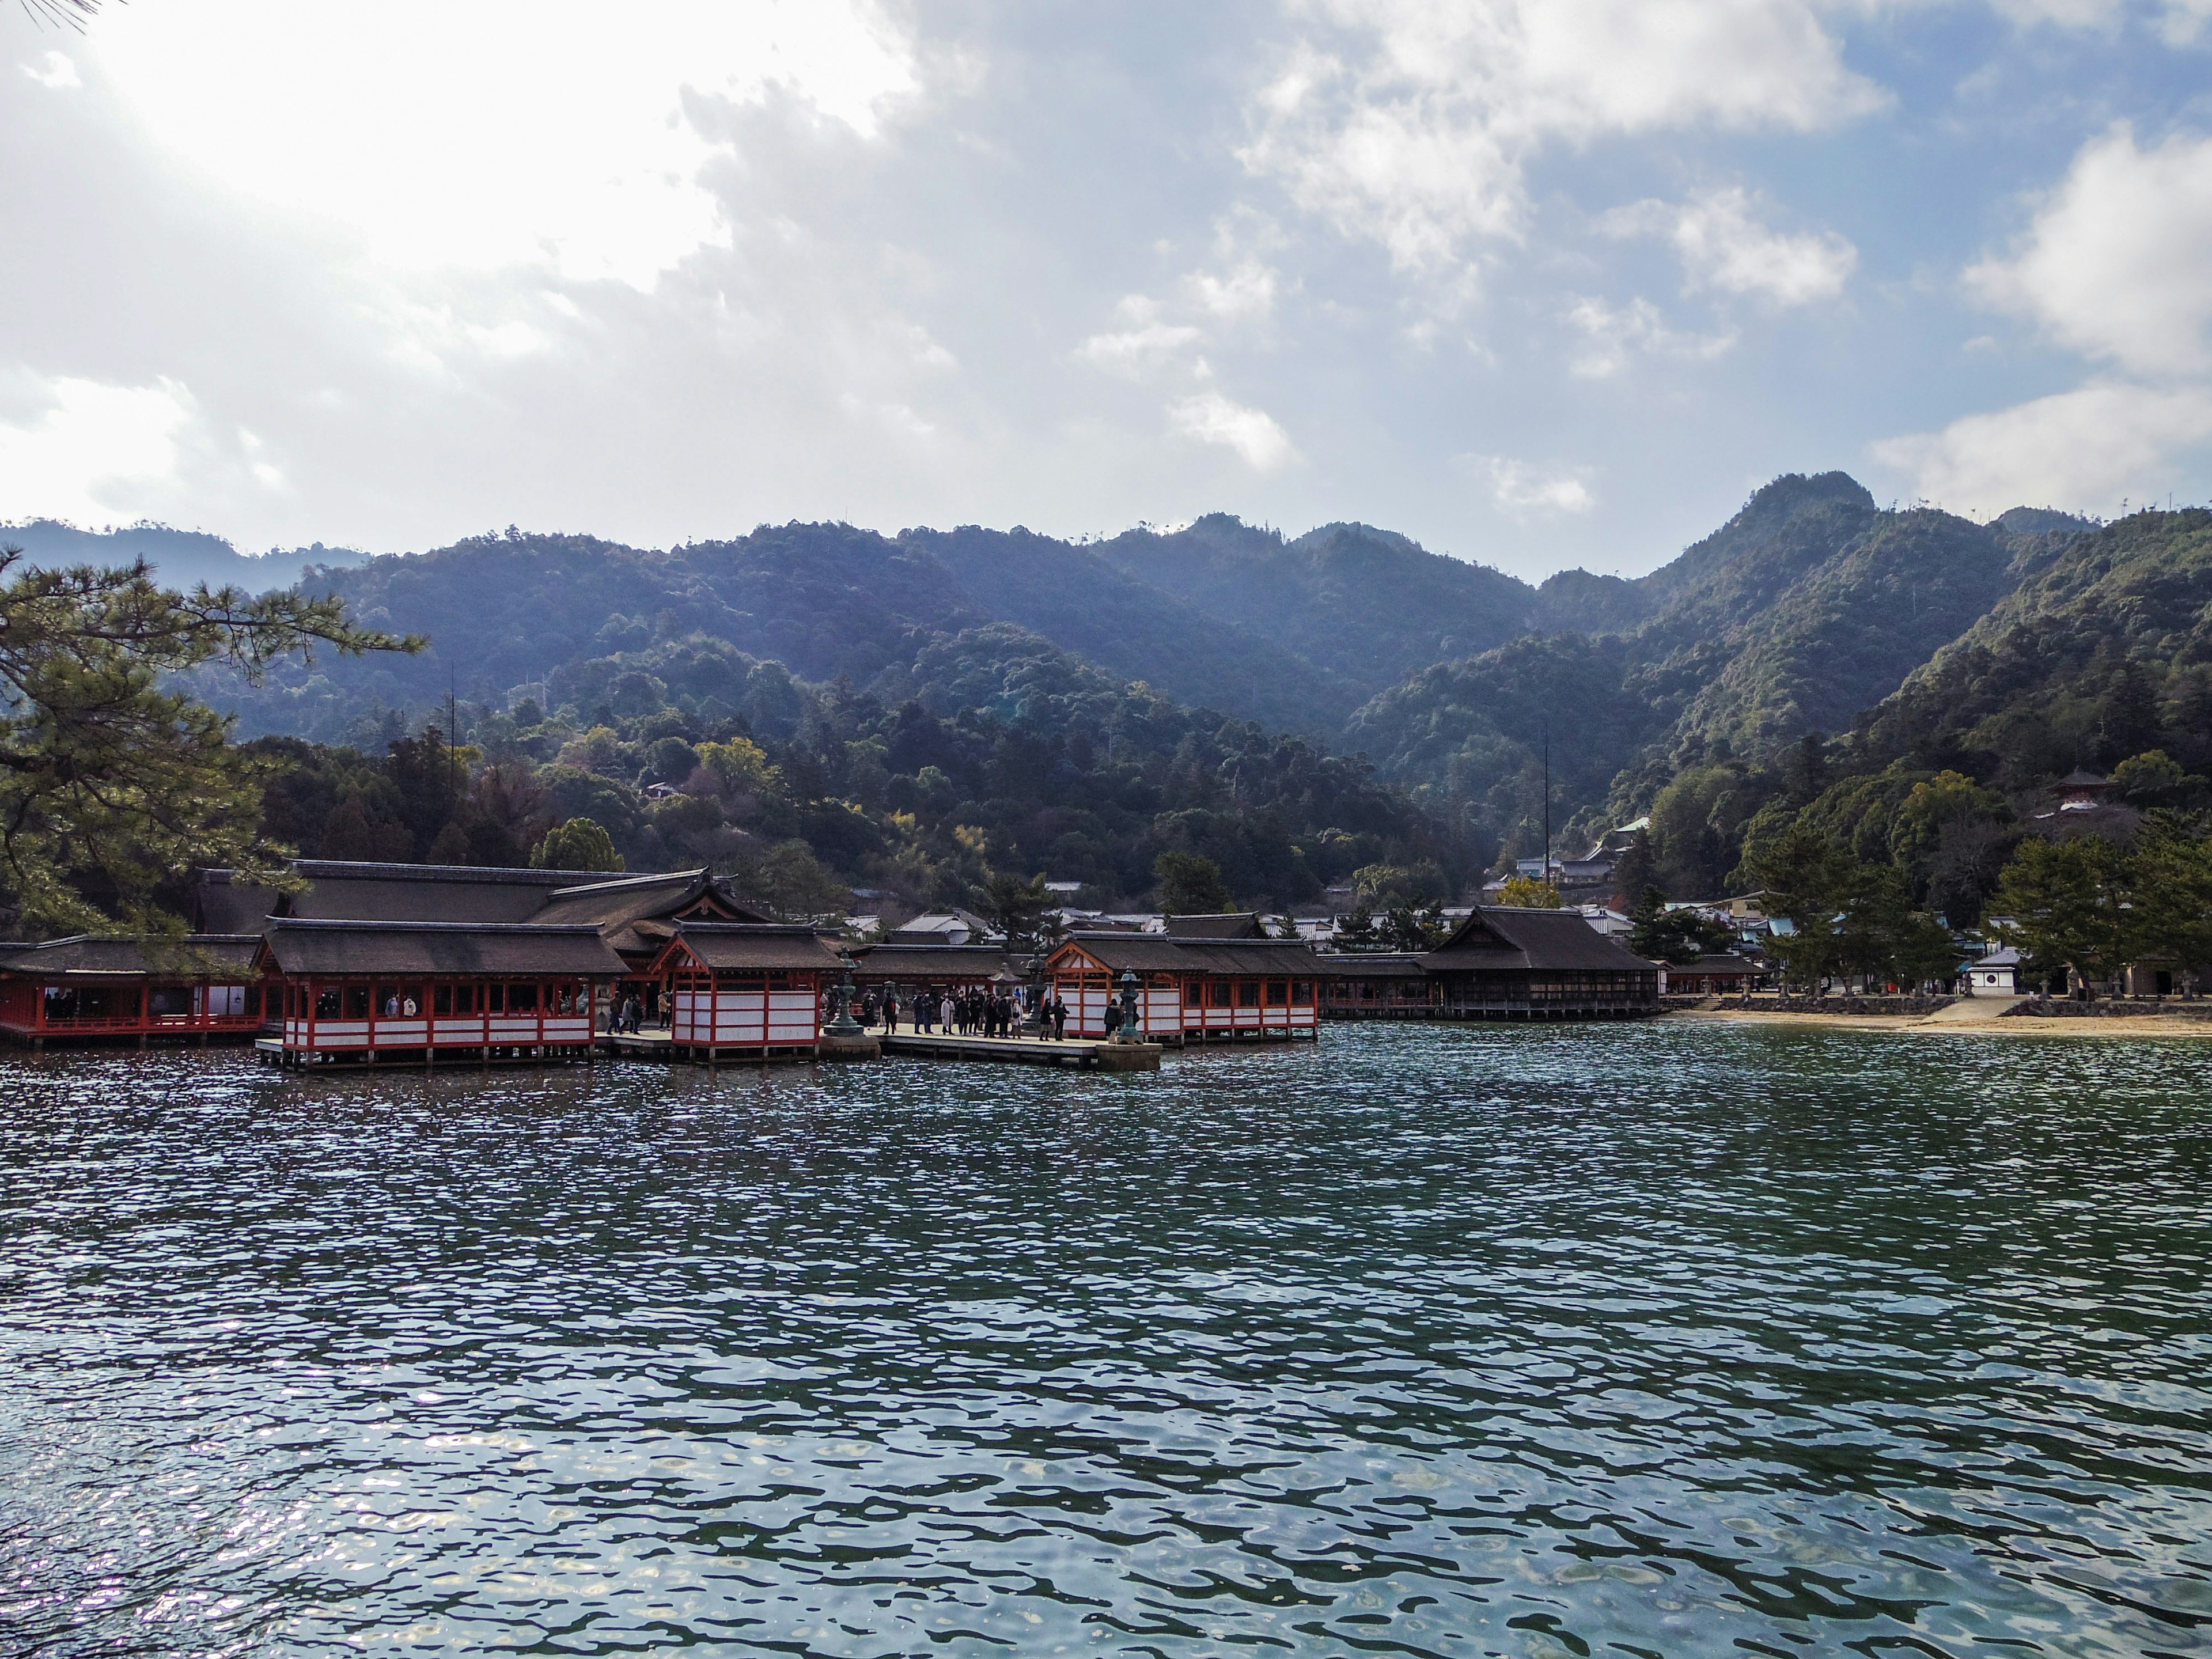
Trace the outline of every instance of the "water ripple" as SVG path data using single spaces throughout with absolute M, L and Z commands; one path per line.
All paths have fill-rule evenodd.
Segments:
M 1194 1057 L 1150 1079 L 883 1067 L 702 1074 L 643 1069 L 301 1080 L 225 1056 L 58 1056 L 0 1067 L 0 1643 L 25 1656 L 514 1652 L 1267 1654 L 2212 1653 L 2212 1330 L 2202 1294 L 2212 1243 L 2212 1115 L 2194 1048 L 1666 1025 L 1582 1031 L 1333 1029 L 1319 1051 Z

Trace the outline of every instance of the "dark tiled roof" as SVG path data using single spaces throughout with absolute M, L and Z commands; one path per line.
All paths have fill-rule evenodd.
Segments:
M 300 860 L 293 867 L 310 885 L 289 897 L 289 915 L 303 919 L 456 923 L 518 923 L 525 921 L 558 889 L 604 880 L 599 872 L 507 868 L 485 868 Z
M 1668 964 L 1670 974 L 1736 974 L 1764 971 L 1758 963 L 1733 951 L 1702 957 L 1694 962 L 1686 964 Z
M 1419 955 L 1402 953 L 1346 953 L 1333 955 L 1328 958 L 1333 975 L 1348 979 L 1401 978 L 1421 979 L 1426 976 Z
M 728 900 L 705 868 L 695 871 L 604 879 L 562 890 L 550 896 L 527 919 L 541 925 L 589 924 L 598 927 L 613 948 L 629 956 L 658 950 L 673 933 L 675 914 L 708 898 L 730 922 L 769 924 L 774 919 Z
M 1656 967 L 1595 931 L 1578 912 L 1484 906 L 1476 908 L 1440 948 L 1421 958 L 1430 971 L 1652 971 Z
M 947 945 L 902 943 L 884 943 L 857 948 L 854 953 L 860 972 L 867 978 L 963 979 L 990 978 L 1007 970 L 1025 976 L 1027 957 L 1011 954 L 998 945 Z
M 1320 958 L 1305 942 L 1295 940 L 1181 939 L 1162 934 L 1085 933 L 1073 934 L 1068 943 L 1114 972 L 1200 972 L 1233 975 L 1328 976 L 1341 973 L 1340 958 Z
M 248 972 L 260 940 L 258 933 L 238 935 L 192 934 L 181 940 L 128 937 L 76 935 L 35 945 L 0 947 L 0 969 L 37 978 L 91 975 L 202 979 Z
M 842 966 L 836 951 L 811 927 L 803 925 L 684 922 L 677 928 L 676 941 L 707 966 L 715 969 L 771 970 L 811 969 L 836 972 Z
M 2051 787 L 2056 790 L 2069 790 L 2090 787 L 2110 787 L 2110 781 L 2107 778 L 2078 767 L 2075 771 Z
M 1171 915 L 1164 918 L 1166 933 L 1171 937 L 1246 939 L 1265 939 L 1267 934 L 1256 912 Z
M 224 869 L 202 871 L 196 892 L 197 922 L 208 933 L 235 936 L 258 933 L 265 918 L 277 908 L 282 896 L 276 890 L 238 879 L 234 872 Z
M 623 963 L 592 927 L 543 927 L 523 924 L 455 923 L 280 918 L 269 923 L 267 947 L 286 975 L 404 975 L 617 977 L 625 971 Z

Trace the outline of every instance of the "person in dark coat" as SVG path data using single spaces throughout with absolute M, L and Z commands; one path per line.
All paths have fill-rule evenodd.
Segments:
M 1064 1039 L 1065 1030 L 1068 1016 L 1068 1010 L 1065 1001 L 1055 995 L 1051 1006 L 1050 1014 L 1052 1034 L 1055 1040 Z

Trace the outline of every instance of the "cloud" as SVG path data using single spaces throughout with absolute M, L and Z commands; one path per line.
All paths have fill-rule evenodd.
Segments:
M 185 387 L 166 380 L 137 388 L 70 377 L 46 380 L 18 374 L 6 386 L 14 417 L 0 416 L 0 514 L 11 518 L 51 517 L 85 524 L 135 514 L 149 498 L 147 487 L 173 483 L 179 466 L 179 436 L 196 418 L 196 409 Z
M 2193 46 L 2203 35 L 2208 24 L 2212 24 L 2212 0 L 2167 0 L 2160 24 L 2160 32 L 2168 44 L 2176 46 Z
M 1517 238 L 1529 214 L 1522 171 L 1544 145 L 1667 130 L 1815 131 L 1881 107 L 1886 95 L 1849 70 L 1811 0 L 1321 0 L 1311 9 L 1333 41 L 1303 40 L 1250 110 L 1255 136 L 1239 155 L 1248 169 L 1278 181 L 1297 204 L 1349 236 L 1380 243 L 1400 270 L 1430 272 L 1458 265 L 1469 242 Z
M 1076 348 L 1075 356 L 1094 367 L 1133 379 L 1169 361 L 1200 338 L 1202 331 L 1193 325 L 1170 324 L 1160 319 L 1158 302 L 1141 295 L 1126 295 L 1116 307 L 1116 318 L 1124 325 L 1118 330 L 1090 336 Z
M 918 82 L 912 47 L 860 0 L 815 0 L 807 5 L 672 3 L 633 17 L 576 1 L 486 0 L 459 9 L 416 0 L 301 6 L 286 0 L 214 0 L 189 8 L 149 5 L 113 9 L 88 36 L 103 73 L 158 144 L 222 185 L 404 270 L 549 265 L 570 279 L 613 278 L 641 289 L 689 252 L 729 239 L 701 169 L 724 149 L 695 126 L 686 97 L 744 103 L 787 98 L 866 139 Z
M 1544 469 L 1528 462 L 1497 455 L 1469 454 L 1455 458 L 1455 465 L 1487 485 L 1493 505 L 1510 517 L 1522 522 L 1534 519 L 1587 514 L 1598 504 L 1589 483 L 1588 468 Z
M 1887 440 L 1871 447 L 1875 460 L 1911 480 L 1917 494 L 1956 510 L 1995 513 L 2021 504 L 2109 509 L 2124 495 L 2140 501 L 2167 487 L 2173 455 L 2212 440 L 2212 393 L 2202 388 L 2152 388 L 2118 382 L 2094 384 L 1996 411 L 1963 417 L 1939 432 Z
M 1264 411 L 1238 404 L 1218 392 L 1206 392 L 1181 400 L 1168 408 L 1170 430 L 1180 435 L 1231 448 L 1254 470 L 1264 473 L 1276 471 L 1298 459 L 1297 452 L 1281 426 Z
M 1857 251 L 1848 240 L 1829 231 L 1788 234 L 1769 229 L 1761 221 L 1753 198 L 1740 186 L 1710 191 L 1678 206 L 1650 200 L 1612 211 L 1601 219 L 1600 227 L 1613 235 L 1657 235 L 1670 242 L 1681 259 L 1692 286 L 1759 298 L 1778 306 L 1796 307 L 1835 298 L 1843 292 L 1856 264 Z
M 2212 139 L 2176 134 L 2149 151 L 2139 149 L 2130 126 L 2123 122 L 2082 147 L 2061 184 L 2041 203 L 2032 227 L 2009 258 L 1984 261 L 1965 274 L 1969 293 L 1995 308 L 2033 319 L 2055 340 L 2090 357 L 2114 362 L 2139 374 L 2161 378 L 2211 369 L 2212 272 Z
M 36 66 L 27 64 L 21 66 L 24 74 L 32 80 L 51 89 L 81 88 L 82 82 L 74 61 L 60 51 L 48 51 Z
M 1596 298 L 1580 299 L 1568 310 L 1568 321 L 1585 337 L 1585 349 L 1570 362 L 1571 373 L 1582 379 L 1608 378 L 1626 368 L 1632 353 L 1693 362 L 1709 362 L 1729 351 L 1738 337 L 1732 330 L 1708 336 L 1668 329 L 1656 307 L 1639 296 L 1618 309 Z

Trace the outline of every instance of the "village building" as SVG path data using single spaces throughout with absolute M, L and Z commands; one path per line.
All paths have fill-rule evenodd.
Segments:
M 1977 994 L 2009 995 L 2020 993 L 2021 953 L 2012 946 L 2000 946 L 1966 965 L 1965 976 L 1971 991 Z
M 40 944 L 0 947 L 0 1036 L 36 1049 L 59 1043 L 248 1041 L 259 1032 L 264 1018 L 264 983 L 254 960 L 261 939 L 247 935 L 195 934 L 177 939 L 78 935 Z
M 818 1054 L 827 993 L 841 976 L 843 958 L 811 926 L 735 924 L 685 920 L 676 926 L 651 966 L 652 975 L 666 987 L 670 1044 L 688 1057 L 706 1059 L 799 1057 Z
M 1705 956 L 1690 963 L 1665 963 L 1662 968 L 1665 994 L 1698 996 L 1740 994 L 1762 987 L 1768 973 L 1762 963 L 1732 951 Z
M 592 925 L 548 926 L 523 923 L 358 921 L 271 917 L 254 957 L 263 975 L 281 976 L 281 989 L 272 994 L 280 1028 L 269 1052 L 283 1065 L 396 1062 L 434 1065 L 440 1057 L 483 1062 L 590 1057 L 596 1053 L 599 1012 L 626 966 Z
M 2047 839 L 2060 840 L 2094 835 L 2123 844 L 2130 842 L 2143 821 L 2143 815 L 2138 809 L 2114 799 L 2116 787 L 2106 778 L 2081 768 L 2049 787 L 2052 805 L 2027 820 L 2029 832 Z
M 1440 947 L 1420 958 L 1425 971 L 1439 982 L 1438 1009 L 1443 1017 L 1456 1018 L 1614 1018 L 1653 1012 L 1658 1010 L 1658 968 L 1593 929 L 1577 911 L 1478 907 Z
M 900 944 L 963 945 L 988 943 L 1003 939 L 1003 934 L 982 916 L 957 906 L 919 915 L 901 925 L 888 936 L 889 942 Z

